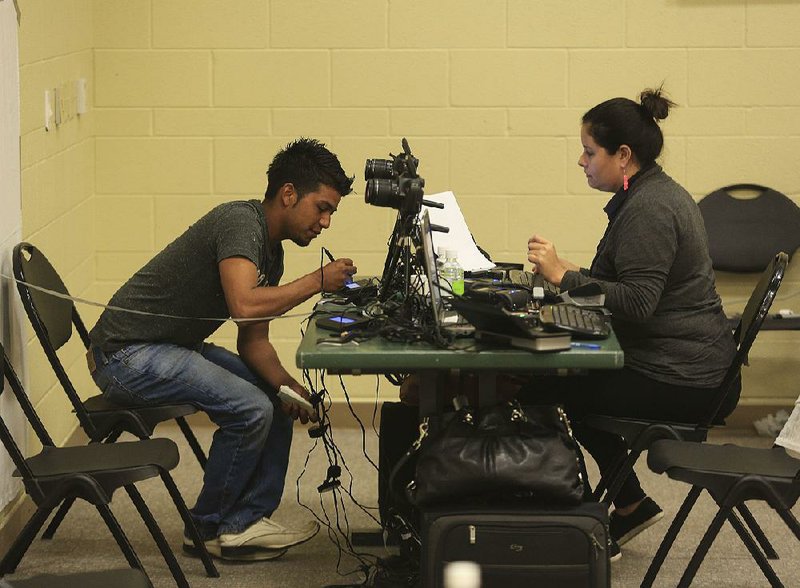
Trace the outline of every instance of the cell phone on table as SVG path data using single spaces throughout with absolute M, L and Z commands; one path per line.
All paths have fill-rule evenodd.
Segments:
M 316 318 L 316 325 L 320 328 L 332 331 L 339 332 L 348 331 L 359 326 L 363 326 L 369 323 L 370 319 L 364 316 L 344 313 L 323 317 Z

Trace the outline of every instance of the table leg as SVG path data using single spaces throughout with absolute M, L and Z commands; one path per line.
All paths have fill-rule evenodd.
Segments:
M 491 370 L 478 372 L 478 403 L 479 407 L 494 406 L 497 402 L 497 380 L 498 372 Z
M 419 409 L 420 419 L 427 417 L 435 417 L 442 414 L 444 403 L 443 399 L 447 378 L 447 372 L 439 370 L 425 370 L 418 372 L 419 386 Z

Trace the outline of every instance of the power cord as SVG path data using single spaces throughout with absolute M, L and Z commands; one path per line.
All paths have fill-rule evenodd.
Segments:
M 330 540 L 336 547 L 338 552 L 336 568 L 337 574 L 344 576 L 359 572 L 363 574 L 366 581 L 375 574 L 380 558 L 376 555 L 359 551 L 355 548 L 350 539 L 351 529 L 347 511 L 347 502 L 354 504 L 370 517 L 379 526 L 380 521 L 371 513 L 378 508 L 363 506 L 353 494 L 354 477 L 348 466 L 344 455 L 336 444 L 330 423 L 329 412 L 332 406 L 332 400 L 326 386 L 324 372 L 316 371 L 313 377 L 308 369 L 303 371 L 303 380 L 310 391 L 321 399 L 317 406 L 320 418 L 318 426 L 309 432 L 314 442 L 306 457 L 302 470 L 296 481 L 296 492 L 298 503 L 312 514 L 319 523 L 325 527 Z M 316 487 L 319 494 L 319 507 L 315 509 L 303 503 L 300 496 L 300 489 L 313 453 L 321 444 L 329 464 L 324 482 Z M 373 468 L 378 468 L 366 452 L 366 430 L 355 412 L 348 392 L 341 376 L 339 380 L 351 412 L 359 423 L 362 437 L 362 451 Z M 344 555 L 354 558 L 357 563 L 355 569 L 342 570 Z M 344 471 L 349 478 L 349 483 L 345 486 L 339 481 Z

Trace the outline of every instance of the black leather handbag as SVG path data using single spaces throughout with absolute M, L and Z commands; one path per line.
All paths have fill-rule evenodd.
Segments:
M 409 497 L 418 507 L 462 499 L 522 498 L 544 504 L 579 504 L 583 495 L 583 483 L 577 448 L 567 417 L 560 406 L 524 406 L 511 402 L 480 410 L 463 409 L 455 413 L 439 432 L 428 436 L 422 427 L 414 482 L 409 485 Z

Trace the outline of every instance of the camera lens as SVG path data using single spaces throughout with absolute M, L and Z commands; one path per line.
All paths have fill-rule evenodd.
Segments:
M 387 179 L 391 179 L 393 176 L 393 163 L 391 160 L 381 159 L 367 159 L 365 167 L 365 180 L 369 180 L 374 178 Z
M 399 191 L 399 186 L 393 180 L 387 179 L 369 179 L 366 184 L 365 198 L 366 203 L 376 206 L 387 207 L 399 209 L 402 204 L 402 196 Z

